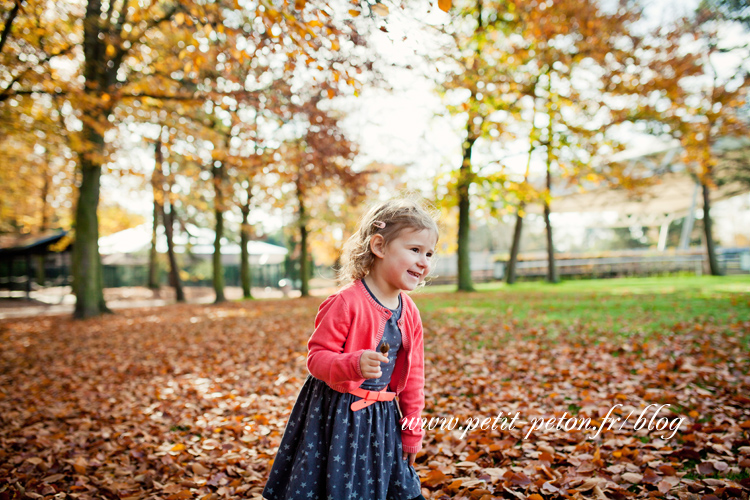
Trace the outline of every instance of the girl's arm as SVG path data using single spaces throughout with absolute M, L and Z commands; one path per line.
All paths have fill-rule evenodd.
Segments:
M 307 368 L 313 376 L 331 385 L 357 380 L 361 382 L 365 380 L 360 367 L 360 358 L 365 349 L 349 353 L 343 353 L 344 346 L 348 337 L 351 325 L 351 319 L 347 302 L 338 294 L 330 297 L 323 302 L 319 308 L 315 321 L 315 329 L 308 343 Z
M 412 349 L 412 360 L 407 381 L 404 389 L 399 395 L 399 404 L 403 417 L 401 421 L 402 429 L 402 446 L 405 454 L 415 454 L 421 449 L 422 441 L 425 433 L 421 424 L 421 413 L 425 405 L 424 390 L 424 359 L 423 332 L 421 320 L 417 312 L 417 319 L 416 332 Z

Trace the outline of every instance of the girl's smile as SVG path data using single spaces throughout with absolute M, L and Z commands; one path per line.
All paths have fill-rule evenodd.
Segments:
M 372 284 L 376 294 L 383 304 L 394 308 L 398 306 L 398 294 L 403 290 L 411 291 L 417 287 L 430 271 L 430 263 L 438 237 L 433 231 L 426 229 L 421 230 L 403 229 L 397 237 L 385 245 L 382 237 L 374 236 L 371 242 L 372 253 L 377 257 L 367 278 L 368 285 Z

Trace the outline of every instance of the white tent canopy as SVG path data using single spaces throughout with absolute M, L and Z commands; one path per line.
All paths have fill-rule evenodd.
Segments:
M 702 207 L 703 201 L 700 186 L 686 172 L 663 174 L 655 184 L 635 194 L 623 189 L 600 189 L 554 198 L 551 203 L 551 211 L 558 213 L 581 212 L 600 212 L 613 211 L 625 216 L 639 215 L 642 220 L 650 216 L 661 217 L 669 213 L 674 219 L 686 216 L 692 206 Z M 736 195 L 741 186 L 727 185 L 710 190 L 711 201 L 716 202 Z M 653 224 L 643 223 L 647 226 Z
M 601 213 L 608 212 L 617 214 L 617 219 L 607 224 L 610 227 L 626 227 L 637 223 L 643 226 L 661 226 L 667 219 L 672 220 L 684 217 L 697 208 L 702 208 L 703 202 L 701 188 L 689 174 L 685 165 L 678 162 L 682 152 L 681 147 L 672 144 L 661 146 L 639 155 L 631 154 L 627 151 L 618 154 L 617 160 L 633 163 L 641 163 L 654 170 L 668 172 L 659 175 L 654 184 L 637 192 L 614 188 L 598 188 L 583 192 L 554 196 L 550 204 L 553 213 Z M 734 184 L 711 188 L 710 195 L 712 204 L 748 191 L 746 186 Z M 729 138 L 725 138 L 717 142 L 714 148 L 721 164 L 721 157 L 728 152 L 750 147 L 747 141 Z M 540 203 L 528 206 L 528 211 L 541 214 L 542 208 Z

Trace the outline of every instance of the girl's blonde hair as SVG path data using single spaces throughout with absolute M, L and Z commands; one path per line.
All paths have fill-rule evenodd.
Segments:
M 346 241 L 342 258 L 342 265 L 338 273 L 340 281 L 345 282 L 353 281 L 364 278 L 369 273 L 374 261 L 375 257 L 370 248 L 370 242 L 373 236 L 377 234 L 382 236 L 386 246 L 405 229 L 434 231 L 435 235 L 439 236 L 436 210 L 412 199 L 398 198 L 372 207 L 362 218 L 358 230 Z

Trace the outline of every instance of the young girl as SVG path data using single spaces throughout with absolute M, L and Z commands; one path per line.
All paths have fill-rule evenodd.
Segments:
M 363 217 L 359 229 L 347 242 L 340 276 L 352 282 L 321 303 L 315 322 L 315 328 L 308 344 L 307 366 L 310 373 L 295 403 L 262 496 L 270 500 L 309 499 L 328 500 L 403 500 L 422 499 L 420 481 L 413 467 L 424 433 L 421 429 L 402 429 L 402 423 L 420 417 L 424 404 L 423 336 L 420 315 L 413 301 L 404 293 L 422 284 L 430 269 L 430 263 L 438 238 L 438 229 L 434 218 L 421 206 L 409 200 L 394 200 L 373 208 Z

